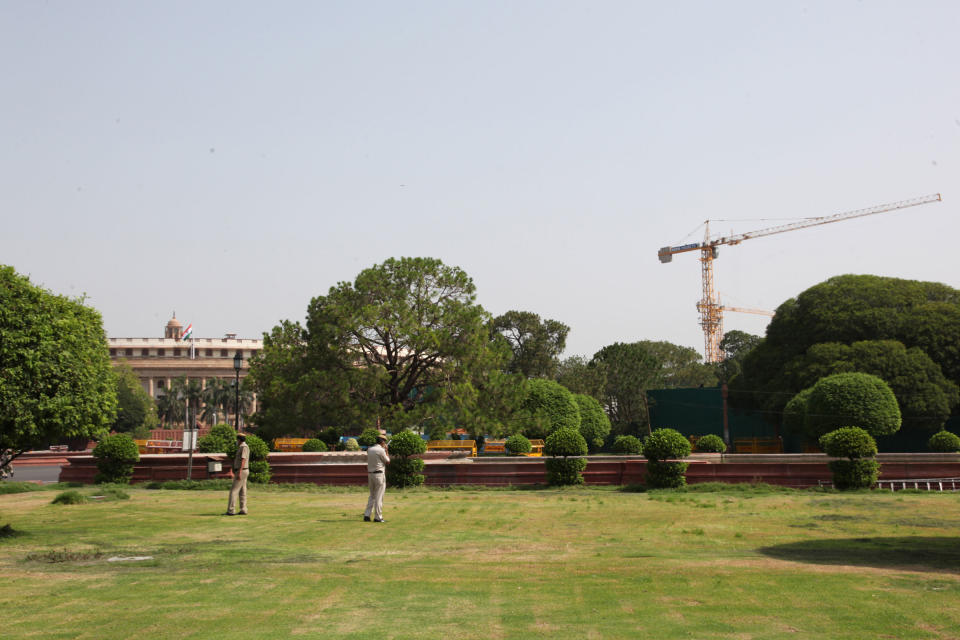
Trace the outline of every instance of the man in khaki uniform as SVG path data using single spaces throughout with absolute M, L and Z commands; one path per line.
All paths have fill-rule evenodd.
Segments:
M 249 474 L 249 447 L 246 443 L 245 435 L 237 434 L 237 451 L 233 463 L 234 480 L 229 495 L 228 507 L 225 515 L 231 516 L 236 515 L 235 508 L 239 499 L 239 515 L 247 515 L 247 481 Z
M 367 458 L 369 493 L 368 502 L 364 514 L 364 521 L 370 521 L 373 514 L 373 522 L 384 522 L 382 515 L 382 506 L 385 489 L 385 469 L 390 460 L 386 447 L 386 437 L 382 435 L 377 437 L 377 443 L 367 449 Z

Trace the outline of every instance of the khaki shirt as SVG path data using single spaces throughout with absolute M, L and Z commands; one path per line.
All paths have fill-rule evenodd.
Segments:
M 390 459 L 388 454 L 380 444 L 376 444 L 367 449 L 367 462 L 368 472 L 384 471 L 386 465 L 390 463 Z
M 239 445 L 233 462 L 233 471 L 239 471 L 245 469 L 249 469 L 249 447 L 245 442 Z

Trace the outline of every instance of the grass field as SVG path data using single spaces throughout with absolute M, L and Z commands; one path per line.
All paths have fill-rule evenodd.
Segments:
M 387 490 L 384 524 L 361 522 L 364 490 L 253 488 L 248 517 L 223 517 L 227 492 L 127 489 L 129 500 L 94 500 L 85 504 L 51 504 L 58 490 L 0 495 L 0 526 L 10 523 L 0 538 L 0 635 L 4 638 L 423 638 L 447 640 L 485 638 L 831 638 L 960 638 L 960 496 L 948 494 L 832 493 L 710 486 L 698 491 L 633 493 L 606 488 L 559 490 Z M 81 494 L 97 495 L 97 488 L 85 487 Z

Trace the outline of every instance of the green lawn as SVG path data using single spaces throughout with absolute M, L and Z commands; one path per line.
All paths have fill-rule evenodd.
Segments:
M 0 495 L 0 523 L 12 526 L 0 539 L 0 607 L 3 638 L 416 638 L 449 640 L 488 638 L 851 638 L 960 638 L 960 496 L 947 494 L 798 492 L 731 487 L 719 491 L 628 493 L 609 488 L 558 490 L 387 490 L 384 525 L 360 521 L 366 495 L 362 489 L 297 491 L 253 488 L 248 517 L 223 517 L 227 492 L 127 489 L 131 499 L 71 505 L 52 505 L 56 490 Z M 152 559 L 109 561 L 139 556 Z

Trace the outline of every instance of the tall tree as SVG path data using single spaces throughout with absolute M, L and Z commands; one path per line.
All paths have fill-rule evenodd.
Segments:
M 342 282 L 330 289 L 327 295 L 314 298 L 308 307 L 306 326 L 285 322 L 265 338 L 263 351 L 251 364 L 251 375 L 262 403 L 256 421 L 269 429 L 285 429 L 308 420 L 328 416 L 355 425 L 371 423 L 378 418 L 395 430 L 408 426 L 419 427 L 456 403 L 476 406 L 475 371 L 491 364 L 488 315 L 475 301 L 475 285 L 464 271 L 430 258 L 391 259 L 361 272 L 353 283 Z
M 522 374 L 528 378 L 552 378 L 557 368 L 558 359 L 565 347 L 566 338 L 570 330 L 568 326 L 558 321 L 549 319 L 541 320 L 539 315 L 529 312 L 511 310 L 495 318 L 491 324 L 492 330 L 500 334 L 508 341 L 513 355 L 508 366 L 508 371 Z
M 559 362 L 556 374 L 556 380 L 561 384 L 569 389 L 572 393 L 588 395 L 600 401 L 604 401 L 607 379 L 606 366 L 604 362 L 593 361 L 581 356 L 571 356 Z
M 64 438 L 89 438 L 104 434 L 115 417 L 117 403 L 115 381 L 111 368 L 107 343 L 99 313 L 83 304 L 83 300 L 56 295 L 32 284 L 29 279 L 16 273 L 12 267 L 0 265 L 0 468 L 6 468 L 11 461 L 27 450 L 52 443 Z
M 134 432 L 139 433 L 156 427 L 158 423 L 155 404 L 153 400 L 143 387 L 133 369 L 126 362 L 122 362 L 114 368 L 118 404 L 116 418 L 111 429 L 118 432 Z
M 649 418 L 646 394 L 647 390 L 656 387 L 661 368 L 661 362 L 648 349 L 643 343 L 618 343 L 604 347 L 594 355 L 591 364 L 606 369 L 606 382 L 601 402 L 610 418 L 614 432 L 620 434 L 638 434 L 649 428 Z
M 655 379 L 651 381 L 652 388 L 681 388 L 713 386 L 717 384 L 717 377 L 713 366 L 703 363 L 698 351 L 690 347 L 685 347 L 664 341 L 639 341 L 645 350 L 660 362 L 660 366 L 656 374 Z
M 737 330 L 732 330 L 726 333 L 720 343 L 720 349 L 725 355 L 723 360 L 717 367 L 717 376 L 723 382 L 728 382 L 741 372 L 743 360 L 750 351 L 760 344 L 762 338 L 758 336 Z

